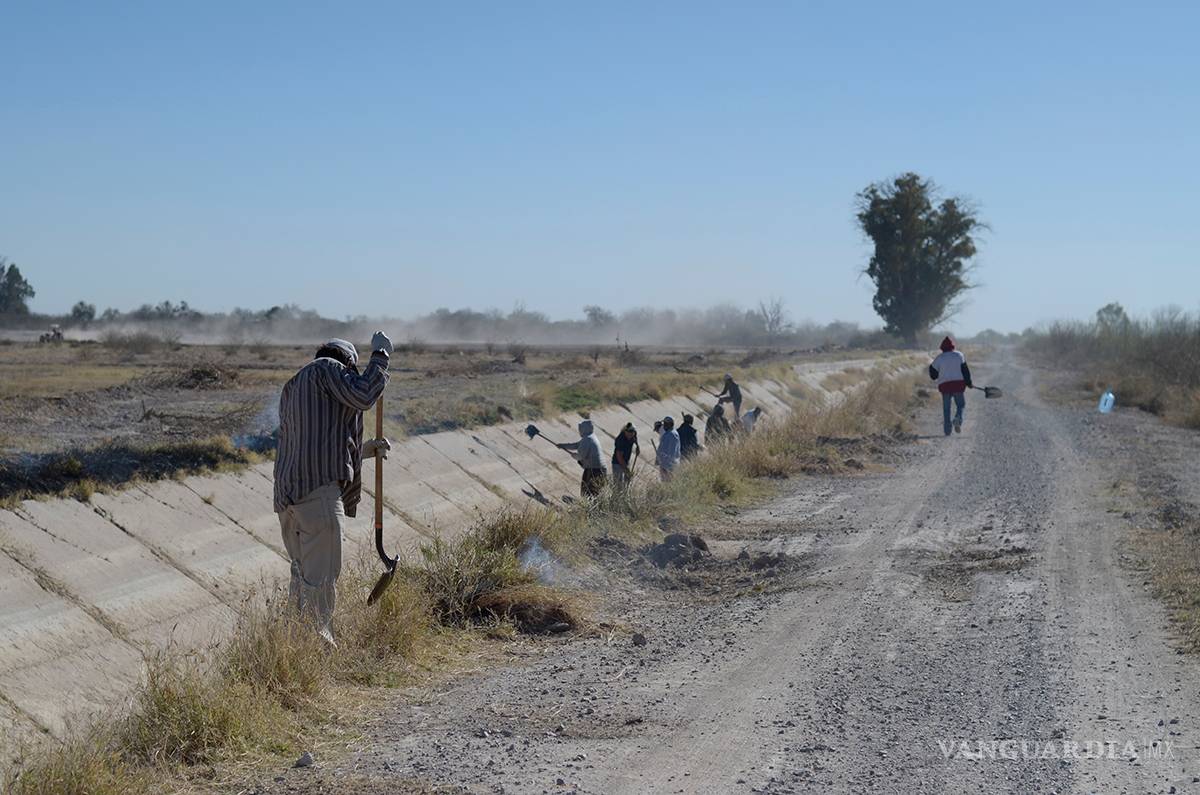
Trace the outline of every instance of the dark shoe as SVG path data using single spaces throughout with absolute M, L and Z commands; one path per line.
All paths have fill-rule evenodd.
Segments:
M 961 433 L 962 427 L 962 423 L 961 419 L 956 419 L 953 423 L 954 433 Z

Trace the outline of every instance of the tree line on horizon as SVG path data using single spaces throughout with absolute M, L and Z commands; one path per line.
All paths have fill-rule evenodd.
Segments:
M 968 200 L 957 197 L 942 198 L 937 184 L 910 171 L 888 181 L 874 182 L 857 195 L 855 220 L 874 248 L 864 272 L 876 287 L 872 307 L 884 321 L 883 332 L 860 329 L 856 324 L 836 321 L 825 326 L 791 322 L 783 298 L 773 297 L 748 310 L 726 303 L 706 309 L 631 309 L 618 314 L 597 305 L 584 306 L 582 320 L 554 320 L 519 303 L 511 312 L 441 309 L 408 321 L 398 321 L 410 336 L 457 342 L 538 341 L 573 342 L 651 342 L 681 345 L 757 345 L 806 347 L 897 342 L 915 348 L 930 330 L 952 317 L 961 304 L 961 297 L 973 287 L 968 278 L 977 249 L 975 236 L 987 227 Z M 340 323 L 290 304 L 260 311 L 237 309 L 230 313 L 207 314 L 191 308 L 186 301 L 145 304 L 127 313 L 110 307 L 98 315 L 94 305 L 80 300 L 63 320 L 73 325 L 148 323 L 203 327 L 223 323 L 231 334 L 250 327 L 280 324 L 322 332 Z M 0 257 L 0 316 L 27 316 L 34 289 L 14 265 Z M 344 330 L 367 322 L 368 318 L 349 318 L 340 324 Z

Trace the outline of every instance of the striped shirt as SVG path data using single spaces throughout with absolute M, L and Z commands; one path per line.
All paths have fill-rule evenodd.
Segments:
M 361 375 L 331 358 L 316 358 L 300 370 L 283 388 L 280 400 L 279 444 L 274 469 L 274 509 L 277 513 L 298 502 L 315 489 L 334 482 L 341 482 L 345 515 L 354 517 L 361 494 L 361 471 L 363 432 L 363 412 L 369 409 L 381 395 L 388 380 L 388 354 L 377 350 Z

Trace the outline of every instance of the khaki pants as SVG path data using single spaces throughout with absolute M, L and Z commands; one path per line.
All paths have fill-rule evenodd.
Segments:
M 291 575 L 289 587 L 289 603 L 301 616 L 313 621 L 322 637 L 333 643 L 332 622 L 336 599 L 336 581 L 340 574 L 342 558 L 342 541 L 345 525 L 345 514 L 341 496 L 341 485 L 336 482 L 315 489 L 298 502 L 279 513 L 283 542 L 291 562 Z
M 632 476 L 629 469 L 625 466 L 617 463 L 612 463 L 612 470 L 614 488 L 625 488 L 630 482 Z

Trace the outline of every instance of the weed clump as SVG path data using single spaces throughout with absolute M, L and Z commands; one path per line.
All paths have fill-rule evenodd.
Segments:
M 261 456 L 251 451 L 234 446 L 227 437 L 215 436 L 185 441 L 143 445 L 129 442 L 116 442 L 89 448 L 29 456 L 24 461 L 0 460 L 0 503 L 8 503 L 34 497 L 57 495 L 86 501 L 97 490 L 138 480 L 151 481 L 204 472 L 236 470 L 262 460 Z
M 523 510 L 504 510 L 492 517 L 482 520 L 469 532 L 454 540 L 436 539 L 420 547 L 417 561 L 408 567 L 409 578 L 427 595 L 438 621 L 453 626 L 465 626 L 473 623 L 503 621 L 517 616 L 520 622 L 529 623 L 524 614 L 543 605 L 550 592 L 533 588 L 537 580 L 537 571 L 522 559 L 522 554 L 535 539 L 539 545 L 558 534 L 561 519 L 550 511 L 530 508 Z M 512 597 L 523 594 L 529 603 L 519 607 Z M 571 623 L 567 615 L 559 619 Z

